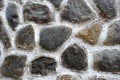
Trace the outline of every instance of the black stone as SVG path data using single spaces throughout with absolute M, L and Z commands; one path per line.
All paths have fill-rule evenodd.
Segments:
M 32 74 L 36 74 L 47 75 L 50 73 L 54 73 L 56 70 L 57 63 L 55 59 L 53 58 L 41 56 L 41 57 L 38 58 L 33 61 L 32 60 L 31 72 Z
M 99 71 L 108 72 L 120 72 L 120 52 L 119 51 L 115 49 L 111 50 L 106 50 L 108 49 L 101 51 L 96 54 L 93 56 L 94 64 L 94 69 Z
M 61 57 L 62 63 L 63 66 L 72 70 L 83 71 L 81 70 L 86 70 L 87 66 L 87 62 L 86 53 L 84 49 L 80 47 L 76 44 L 74 44 L 70 46 L 63 52 Z
M 75 23 L 79 23 L 82 22 L 87 21 L 93 18 L 95 14 L 93 14 L 93 13 L 87 5 L 83 0 L 68 0 L 68 4 L 65 8 L 61 14 L 61 17 L 63 20 Z
M 116 6 L 115 2 L 117 1 L 113 0 L 94 0 L 94 2 L 97 7 L 100 11 L 100 14 L 103 18 L 107 19 L 111 19 L 115 17 L 116 15 Z
M 11 47 L 11 43 L 10 38 L 8 35 L 7 31 L 3 24 L 1 17 L 0 20 L 0 40 L 1 40 L 3 44 L 5 49 L 7 49 Z
M 105 41 L 104 40 L 104 44 L 109 45 L 111 45 L 120 44 L 120 21 L 117 21 L 115 22 L 109 26 L 107 34 L 107 37 Z
M 41 30 L 40 37 L 40 43 L 39 43 L 44 49 L 49 50 L 54 50 L 61 46 L 69 37 L 71 35 L 72 29 L 68 27 L 60 26 L 56 27 L 44 28 Z
M 34 49 L 35 44 L 34 31 L 32 26 L 30 25 L 27 26 L 19 31 L 16 37 L 16 46 L 21 49 L 27 50 L 31 50 Z
M 23 8 L 23 12 L 25 21 L 33 21 L 33 22 L 41 24 L 42 23 L 47 23 L 51 21 L 51 14 L 49 8 L 45 5 L 33 3 L 28 2 L 30 3 L 26 3 L 24 7 Z
M 63 0 L 48 0 L 57 8 L 59 8 L 62 1 Z
M 26 60 L 26 56 L 22 56 L 10 55 L 11 56 L 7 56 L 4 61 L 1 68 L 1 73 L 3 76 L 12 78 L 17 79 L 21 77 L 23 73 L 23 68 L 24 70 Z
M 6 11 L 6 15 L 7 21 L 9 25 L 12 29 L 12 30 L 16 30 L 15 29 L 19 23 L 18 9 L 16 5 L 17 4 L 12 3 L 8 3 L 8 5 Z

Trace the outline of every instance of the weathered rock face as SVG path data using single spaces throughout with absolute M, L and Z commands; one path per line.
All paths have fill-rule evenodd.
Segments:
M 69 46 L 63 53 L 61 57 L 62 63 L 63 66 L 70 69 L 79 71 L 84 70 L 87 68 L 87 61 L 86 54 L 85 50 L 80 47 L 76 44 L 72 44 L 74 45 Z
M 100 52 L 98 52 L 98 53 L 94 55 L 94 69 L 101 71 L 108 72 L 120 72 L 120 52 L 117 50 L 104 50 Z
M 31 69 L 31 73 L 34 74 L 49 75 L 47 74 L 54 73 L 56 71 L 57 63 L 55 59 L 53 58 L 41 56 L 40 58 L 36 59 L 33 61 L 32 62 Z
M 8 3 L 8 5 L 6 11 L 6 18 L 9 25 L 12 29 L 12 30 L 16 30 L 15 29 L 19 23 L 18 9 L 16 5 L 17 4 L 12 3 Z
M 68 21 L 74 23 L 78 23 L 82 22 L 87 21 L 94 17 L 93 15 L 95 15 L 90 9 L 87 5 L 83 0 L 68 0 L 68 4 L 65 8 L 61 14 L 61 18 L 66 21 Z
M 56 27 L 44 28 L 41 30 L 40 37 L 40 43 L 39 43 L 44 49 L 49 50 L 54 50 L 61 46 L 69 37 L 70 36 L 72 31 L 71 28 L 62 26 L 58 26 Z
M 4 6 L 4 1 L 2 0 L 0 0 L 0 10 L 2 10 Z
M 16 37 L 16 46 L 21 49 L 27 50 L 31 50 L 34 49 L 35 44 L 34 31 L 32 25 L 29 25 L 19 31 Z
M 73 76 L 74 75 L 64 74 L 66 75 L 62 75 L 58 76 L 56 80 L 83 80 L 79 77 Z
M 108 31 L 106 41 L 105 39 L 104 44 L 109 45 L 111 45 L 120 44 L 120 22 L 118 21 L 116 21 L 116 22 L 110 25 Z
M 20 78 L 22 76 L 25 65 L 26 60 L 26 56 L 22 56 L 10 55 L 11 56 L 7 56 L 4 61 L 1 68 L 1 74 L 6 77 L 10 77 L 16 79 Z
M 23 8 L 23 12 L 25 21 L 33 21 L 33 22 L 41 24 L 42 23 L 47 23 L 51 21 L 51 13 L 49 9 L 46 5 L 38 4 L 29 2 L 28 4 L 27 2 Z
M 62 1 L 63 0 L 48 0 L 57 8 L 59 8 Z
M 116 7 L 115 0 L 93 0 L 95 4 L 100 11 L 100 15 L 105 19 L 111 19 L 115 17 L 116 15 Z
M 7 31 L 4 26 L 1 18 L 0 19 L 0 40 L 1 40 L 3 44 L 5 49 L 7 49 L 11 47 L 11 41 L 9 36 L 8 35 Z
M 90 44 L 96 44 L 100 35 L 100 34 L 102 30 L 102 29 L 101 25 L 97 24 L 94 25 L 90 27 L 85 28 L 79 32 L 78 31 L 77 37 L 82 38 L 82 39 Z

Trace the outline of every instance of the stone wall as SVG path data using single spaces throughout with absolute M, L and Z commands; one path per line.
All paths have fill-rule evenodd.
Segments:
M 120 0 L 20 0 L 0 0 L 0 80 L 120 80 L 120 5 Z

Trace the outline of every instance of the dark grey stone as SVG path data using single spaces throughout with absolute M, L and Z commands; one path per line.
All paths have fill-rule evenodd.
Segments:
M 19 23 L 19 21 L 18 10 L 16 9 L 18 9 L 16 4 L 12 3 L 8 3 L 8 5 L 6 9 L 6 15 L 7 21 L 9 25 L 12 29 L 12 30 L 16 30 L 15 29 Z
M 115 2 L 117 1 L 114 0 L 94 0 L 94 2 L 97 7 L 100 11 L 100 15 L 104 18 L 107 19 L 111 19 L 115 17 L 116 15 L 116 8 L 115 10 L 116 6 Z
M 3 24 L 1 17 L 0 19 L 0 40 L 1 40 L 3 44 L 5 49 L 7 49 L 11 47 L 11 42 L 10 37 L 9 37 L 6 29 L 4 25 Z
M 96 54 L 95 53 L 93 57 L 94 63 L 94 69 L 99 71 L 108 72 L 120 72 L 120 52 L 119 51 L 115 49 L 111 50 L 106 50 L 108 49 L 101 51 Z
M 4 1 L 2 0 L 0 0 L 0 10 L 2 10 L 4 6 Z
M 28 4 L 27 2 L 23 8 L 23 12 L 25 21 L 33 21 L 33 22 L 41 24 L 42 23 L 47 23 L 51 21 L 51 13 L 49 9 L 46 5 L 39 4 L 28 2 Z
M 109 45 L 111 45 L 120 44 L 120 21 L 117 21 L 115 22 L 109 26 L 107 34 L 107 37 L 105 41 L 104 40 L 104 44 Z
M 78 44 L 74 44 L 70 46 L 62 53 L 61 60 L 62 60 L 62 64 L 65 68 L 69 68 L 70 69 L 79 71 L 86 70 L 87 66 L 87 59 L 85 50 L 77 45 Z
M 63 0 L 48 0 L 57 8 L 59 8 L 62 1 Z
M 18 78 L 20 78 L 22 76 L 25 65 L 26 61 L 26 56 L 22 56 L 10 55 L 11 56 L 7 56 L 4 61 L 1 68 L 1 73 L 3 76 L 13 78 L 18 80 Z
M 34 31 L 32 25 L 29 25 L 19 31 L 18 32 L 18 33 L 16 37 L 16 46 L 21 49 L 27 50 L 31 50 L 34 49 L 35 44 Z
M 31 72 L 32 74 L 36 74 L 47 75 L 51 73 L 54 73 L 56 71 L 57 63 L 55 59 L 53 58 L 42 56 L 38 58 L 33 61 L 32 60 Z
M 65 5 L 65 8 L 61 14 L 61 17 L 63 20 L 75 23 L 79 23 L 82 22 L 87 21 L 93 18 L 95 14 L 94 14 L 83 0 L 68 0 L 68 3 L 66 7 Z
M 61 46 L 69 37 L 71 35 L 72 29 L 68 27 L 60 26 L 56 27 L 44 28 L 41 30 L 40 37 L 40 43 L 39 43 L 44 49 L 49 50 L 54 50 Z

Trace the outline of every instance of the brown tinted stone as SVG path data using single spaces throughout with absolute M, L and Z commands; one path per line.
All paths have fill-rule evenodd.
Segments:
M 25 65 L 26 60 L 26 56 L 22 56 L 10 55 L 11 56 L 7 56 L 4 61 L 1 68 L 1 74 L 6 77 L 9 77 L 17 79 L 21 77 L 22 76 Z
M 15 29 L 19 23 L 19 21 L 18 10 L 16 9 L 18 9 L 16 5 L 13 3 L 8 3 L 8 5 L 6 9 L 6 15 L 7 21 L 9 25 L 12 29 L 12 30 L 16 30 Z
M 79 70 L 77 71 L 85 70 L 87 66 L 87 62 L 86 53 L 84 49 L 80 47 L 76 44 L 74 44 L 70 46 L 62 53 L 61 59 L 62 61 L 62 65 L 67 68 L 74 70 Z
M 0 40 L 1 40 L 3 44 L 5 49 L 7 49 L 11 47 L 11 43 L 10 38 L 8 35 L 7 31 L 4 26 L 1 18 L 0 19 Z
M 2 10 L 4 6 L 4 1 L 2 0 L 0 0 L 0 10 Z
M 33 61 L 32 60 L 31 72 L 32 74 L 36 74 L 47 75 L 50 73 L 54 73 L 56 71 L 57 63 L 55 59 L 53 58 L 41 56 L 41 57 L 38 58 Z
M 33 3 L 28 2 L 28 4 L 27 2 L 23 8 L 23 12 L 25 20 L 26 21 L 32 21 L 36 23 L 41 23 L 39 24 L 43 23 L 47 23 L 51 21 L 51 14 L 49 8 L 45 5 Z
M 91 44 L 96 44 L 96 42 L 97 42 L 101 32 L 102 28 L 99 24 L 96 24 L 90 27 L 91 28 L 88 27 L 80 31 L 77 35 L 77 37 L 81 38 L 85 41 Z
M 99 51 L 96 55 L 95 53 L 93 60 L 94 60 L 94 69 L 101 71 L 108 72 L 120 72 L 120 52 L 119 51 L 115 49 L 116 50 L 104 50 L 100 52 Z
M 116 8 L 115 10 L 116 7 L 115 0 L 94 0 L 94 2 L 97 7 L 100 11 L 100 15 L 104 18 L 107 19 L 111 19 L 115 17 L 116 15 Z
M 66 74 L 64 75 L 62 75 L 58 76 L 56 80 L 83 80 L 80 78 L 72 75 Z
M 79 23 L 85 21 L 87 21 L 94 17 L 95 14 L 94 14 L 83 0 L 68 0 L 68 4 L 63 11 L 61 15 L 61 17 L 63 20 L 75 23 Z
M 116 22 L 112 24 L 109 26 L 106 40 L 105 39 L 104 44 L 109 45 L 111 45 L 120 44 L 120 22 L 116 21 Z
M 49 50 L 54 50 L 61 46 L 70 36 L 72 31 L 72 29 L 68 27 L 63 26 L 59 26 L 55 27 L 56 26 L 48 28 L 44 28 L 41 30 L 40 37 L 40 43 L 39 43 L 44 49 Z
M 18 32 L 17 36 L 16 37 L 16 46 L 21 49 L 28 50 L 32 50 L 33 49 L 35 45 L 34 32 L 33 27 L 30 25 L 27 26 L 19 31 Z
M 57 8 L 59 8 L 62 1 L 63 0 L 48 0 Z

